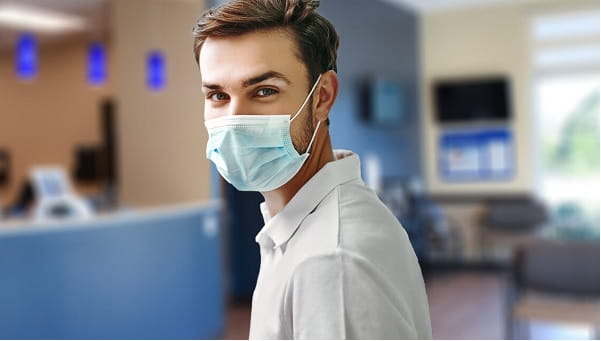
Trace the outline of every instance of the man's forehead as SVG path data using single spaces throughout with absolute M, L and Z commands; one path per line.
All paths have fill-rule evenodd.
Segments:
M 305 69 L 304 65 L 298 56 L 295 43 L 289 35 L 277 29 L 256 31 L 240 35 L 224 37 L 209 37 L 204 43 L 200 51 L 199 58 L 200 71 L 204 78 L 212 79 L 236 76 L 236 78 L 246 78 L 270 71 L 275 71 L 285 75 L 292 73 L 303 73 Z

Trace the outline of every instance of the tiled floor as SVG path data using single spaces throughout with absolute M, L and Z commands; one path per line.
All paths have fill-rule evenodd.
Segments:
M 451 272 L 445 274 L 439 273 L 430 277 L 426 283 L 430 308 L 431 319 L 434 339 L 503 339 L 505 322 L 503 312 L 505 281 L 504 277 L 501 273 L 491 272 L 475 272 Z M 250 319 L 250 304 L 233 304 L 228 308 L 227 325 L 225 339 L 247 339 Z M 548 339 L 563 338 L 569 338 L 580 339 L 588 337 L 587 331 L 582 329 L 561 329 L 553 326 L 538 324 L 533 324 L 531 328 L 531 337 Z

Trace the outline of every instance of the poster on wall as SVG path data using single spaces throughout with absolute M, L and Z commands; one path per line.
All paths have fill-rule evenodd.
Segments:
M 497 128 L 493 129 L 480 129 L 456 131 L 445 131 L 440 134 L 438 147 L 439 157 L 439 172 L 442 179 L 446 181 L 495 181 L 511 179 L 514 173 L 514 146 L 512 133 L 507 128 Z

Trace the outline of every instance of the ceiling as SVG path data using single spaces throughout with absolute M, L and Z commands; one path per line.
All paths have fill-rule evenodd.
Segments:
M 78 39 L 105 40 L 110 30 L 109 7 L 110 0 L 0 0 L 0 5 L 7 3 L 32 6 L 80 17 L 86 22 L 86 29 L 68 33 L 53 34 L 37 32 L 39 44 L 43 46 Z M 517 3 L 532 0 L 382 0 L 412 11 L 419 14 L 465 8 Z M 0 25 L 0 51 L 12 49 L 19 31 Z
M 419 13 L 427 13 L 437 11 L 441 11 L 461 8 L 490 6 L 493 5 L 508 3 L 519 3 L 521 0 L 383 0 Z
M 0 6 L 7 4 L 16 4 L 20 6 L 29 6 L 75 16 L 83 19 L 86 25 L 84 29 L 68 32 L 57 33 L 39 32 L 33 32 L 37 35 L 39 44 L 43 46 L 79 39 L 89 39 L 100 40 L 104 39 L 109 31 L 109 12 L 108 5 L 110 0 L 0 0 Z M 21 32 L 17 29 L 0 25 L 0 50 L 8 50 L 13 48 L 16 36 Z

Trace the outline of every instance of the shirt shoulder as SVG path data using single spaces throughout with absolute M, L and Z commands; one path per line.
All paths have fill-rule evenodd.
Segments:
M 329 339 L 416 339 L 424 336 L 423 331 L 418 331 L 418 325 L 414 321 L 415 316 L 408 302 L 404 299 L 404 295 L 397 295 L 395 286 L 385 279 L 368 259 L 341 249 L 337 249 L 332 252 L 313 256 L 306 259 L 295 268 L 286 287 L 284 305 L 284 315 L 291 328 L 291 333 L 294 338 Z
M 374 191 L 366 186 L 361 182 L 353 182 L 339 186 L 338 193 L 338 227 L 339 231 L 338 240 L 339 247 L 363 256 L 376 264 L 382 265 L 384 271 L 390 272 L 390 269 L 395 268 L 400 262 L 411 268 L 418 263 L 407 233 L 399 221 L 382 202 Z
M 360 181 L 353 181 L 336 187 L 303 222 L 287 251 L 290 262 L 287 266 L 289 273 L 285 294 L 283 314 L 292 328 L 291 333 L 295 338 L 373 338 L 377 339 L 394 338 L 431 338 L 428 303 L 421 271 L 412 247 L 402 226 L 373 192 Z
M 339 248 L 360 256 L 376 265 L 383 272 L 397 277 L 399 263 L 403 268 L 414 270 L 418 265 L 416 257 L 406 232 L 398 220 L 379 199 L 375 192 L 364 185 L 360 179 L 337 186 L 323 198 L 316 208 L 305 217 L 300 226 L 285 247 L 285 251 L 292 267 L 315 255 L 321 255 L 334 252 Z

